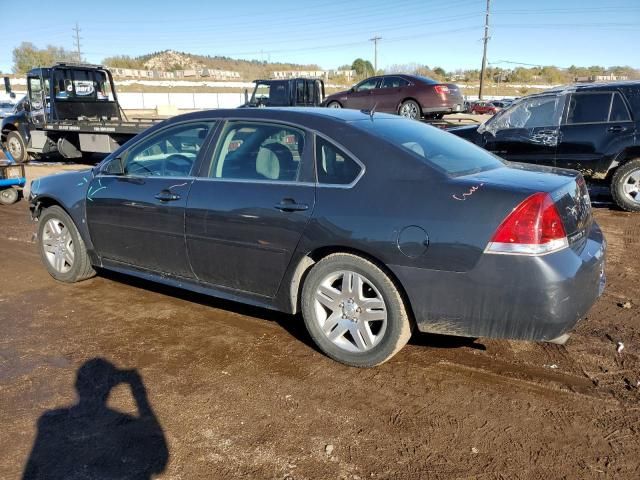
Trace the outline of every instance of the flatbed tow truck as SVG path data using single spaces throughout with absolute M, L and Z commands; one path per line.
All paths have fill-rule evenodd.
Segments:
M 82 158 L 83 153 L 96 153 L 107 154 L 115 150 L 126 141 L 154 124 L 159 119 L 143 119 L 129 120 L 119 105 L 111 71 L 102 66 L 76 63 L 59 63 L 51 67 L 31 69 L 27 75 L 27 96 L 17 104 L 16 111 L 2 121 L 0 129 L 0 142 L 18 164 L 48 153 L 58 152 L 66 159 Z

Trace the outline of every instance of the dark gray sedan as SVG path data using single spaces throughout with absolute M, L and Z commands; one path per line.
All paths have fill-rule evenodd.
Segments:
M 91 170 L 56 175 L 32 182 L 30 201 L 33 214 L 39 220 L 38 241 L 43 263 L 54 278 L 71 283 L 93 276 L 98 266 L 174 286 L 289 313 L 300 312 L 310 334 L 321 350 L 336 360 L 355 366 L 372 366 L 385 362 L 405 345 L 414 327 L 424 332 L 561 342 L 603 291 L 605 239 L 592 216 L 589 196 L 579 172 L 508 164 L 468 142 L 432 127 L 391 115 L 332 109 L 248 109 L 201 112 L 171 118 L 134 138 Z

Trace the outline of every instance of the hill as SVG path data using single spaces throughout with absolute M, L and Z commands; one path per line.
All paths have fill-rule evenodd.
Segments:
M 286 63 L 275 63 L 257 60 L 244 60 L 221 56 L 205 56 L 169 50 L 134 57 L 126 56 L 117 56 L 105 58 L 102 63 L 107 66 L 114 68 L 125 68 L 170 71 L 196 69 L 205 67 L 215 69 L 236 71 L 240 73 L 241 77 L 248 80 L 268 76 L 272 71 L 289 70 L 320 70 L 319 65 L 311 64 L 305 65 Z

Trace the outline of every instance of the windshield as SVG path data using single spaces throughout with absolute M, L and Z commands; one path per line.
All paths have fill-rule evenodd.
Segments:
M 257 84 L 250 104 L 261 106 L 287 106 L 289 103 L 289 98 L 288 81 L 273 81 L 269 83 L 261 83 Z
M 505 165 L 499 158 L 465 140 L 444 131 L 413 120 L 381 118 L 371 121 L 359 121 L 351 123 L 356 127 L 366 130 L 415 155 L 424 163 L 433 167 L 450 176 L 457 176 L 475 173 L 500 167 Z
M 506 129 L 523 128 L 549 127 L 559 125 L 562 108 L 562 97 L 558 95 L 550 95 L 546 96 L 539 96 L 523 99 L 503 110 L 484 124 L 479 127 L 478 132 L 481 133 L 487 131 L 494 134 L 498 131 Z

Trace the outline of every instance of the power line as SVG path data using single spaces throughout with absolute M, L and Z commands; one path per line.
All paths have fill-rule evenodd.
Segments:
M 486 6 L 486 10 L 484 31 L 483 44 L 483 53 L 481 70 L 480 75 L 479 95 L 479 99 L 482 100 L 483 96 L 484 76 L 487 60 L 487 46 L 489 38 L 489 27 L 490 5 L 490 0 L 487 0 Z
M 75 23 L 75 28 L 71 29 L 75 32 L 74 39 L 75 46 L 77 53 L 77 61 L 80 62 L 82 61 L 81 46 L 80 42 L 81 38 L 79 34 L 81 30 L 79 27 L 78 22 Z
M 368 40 L 374 42 L 374 75 L 377 74 L 378 69 L 377 68 L 378 49 L 377 48 L 378 42 L 383 38 L 379 36 L 375 36 L 372 38 Z

